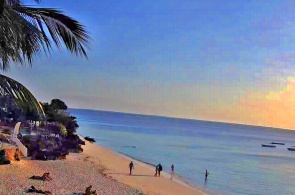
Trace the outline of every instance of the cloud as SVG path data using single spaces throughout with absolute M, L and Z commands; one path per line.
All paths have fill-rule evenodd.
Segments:
M 264 61 L 264 67 L 260 72 L 256 73 L 256 78 L 253 84 L 253 86 L 246 89 L 243 94 L 236 103 L 227 106 L 226 109 L 221 110 L 219 109 L 215 110 L 215 115 L 227 121 L 248 124 L 278 127 L 290 129 L 295 129 L 295 122 L 292 120 L 295 116 L 294 108 L 295 104 L 295 53 L 286 53 L 284 54 L 279 54 L 272 57 L 267 57 Z

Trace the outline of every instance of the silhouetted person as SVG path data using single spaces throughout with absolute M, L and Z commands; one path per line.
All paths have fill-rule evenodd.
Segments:
M 130 176 L 132 173 L 132 169 L 134 169 L 134 165 L 132 160 L 129 165 L 130 172 Z
M 158 164 L 155 168 L 155 172 L 156 171 L 154 175 L 155 176 L 157 176 L 158 172 Z
M 171 180 L 174 175 L 174 165 L 172 163 L 171 168 Z
M 161 164 L 159 164 L 158 167 L 158 174 L 160 177 L 160 173 L 162 170 L 163 169 Z
M 209 173 L 206 168 L 205 177 L 205 179 L 206 181 L 209 174 Z

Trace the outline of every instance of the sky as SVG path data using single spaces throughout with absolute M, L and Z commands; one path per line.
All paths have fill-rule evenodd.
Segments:
M 295 2 L 291 0 L 278 1 L 274 0 L 263 1 L 249 0 L 197 0 L 161 0 L 157 1 L 145 0 L 110 0 L 106 1 L 98 0 L 76 1 L 72 0 L 54 1 L 43 0 L 41 6 L 61 9 L 66 14 L 76 19 L 85 25 L 92 38 L 91 48 L 88 52 L 88 59 L 74 56 L 64 49 L 55 49 L 50 56 L 37 56 L 32 67 L 13 64 L 9 72 L 4 73 L 27 87 L 40 102 L 49 102 L 55 98 L 62 99 L 70 108 L 83 108 L 155 115 L 266 126 L 290 129 L 295 129 L 295 14 Z M 34 1 L 26 0 L 26 4 L 35 5 Z

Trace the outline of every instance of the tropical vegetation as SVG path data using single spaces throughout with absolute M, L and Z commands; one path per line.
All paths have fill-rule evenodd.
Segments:
M 28 6 L 20 0 L 0 0 L 0 68 L 3 72 L 8 71 L 11 64 L 32 65 L 35 57 L 41 54 L 50 54 L 54 46 L 60 49 L 63 45 L 73 54 L 87 58 L 86 49 L 89 48 L 90 37 L 84 26 L 74 19 L 66 15 L 59 9 Z M 75 117 L 67 115 L 64 111 L 68 108 L 62 101 L 56 99 L 52 100 L 50 104 L 46 103 L 42 104 L 45 112 L 43 110 L 40 104 L 26 88 L 15 80 L 0 74 L 0 97 L 6 100 L 2 102 L 10 101 L 9 111 L 5 110 L 0 111 L 0 117 L 8 118 L 11 117 L 17 120 L 21 120 L 14 110 L 20 111 L 26 117 L 25 120 L 44 120 L 45 115 L 48 120 L 42 125 L 48 127 L 46 122 L 56 122 L 57 131 L 59 136 L 53 138 L 45 139 L 42 135 L 38 135 L 36 141 L 29 139 L 29 136 L 20 136 L 23 143 L 28 147 L 29 153 L 34 154 L 34 158 L 47 156 L 54 159 L 58 156 L 66 154 L 71 150 L 82 151 L 81 144 L 84 144 L 75 133 L 78 126 Z M 44 153 L 40 149 L 52 148 Z M 42 0 L 34 0 L 38 6 Z M 7 105 L 0 105 L 1 108 L 7 108 Z
M 47 119 L 47 122 L 57 122 L 63 125 L 59 127 L 65 134 L 65 131 L 61 129 L 63 129 L 63 127 L 65 127 L 68 135 L 71 135 L 75 133 L 78 126 L 76 119 L 76 117 L 72 116 L 68 113 L 66 111 L 68 107 L 67 106 L 62 100 L 56 99 L 52 99 L 54 100 L 51 100 L 50 104 L 46 102 L 44 103 L 40 102 L 40 103 L 42 106 Z M 43 125 L 42 123 L 41 127 Z
M 43 53 L 49 54 L 53 48 L 54 44 L 59 49 L 63 44 L 71 53 L 88 58 L 85 50 L 89 48 L 89 42 L 90 38 L 84 26 L 74 19 L 66 15 L 61 11 L 57 9 L 51 8 L 32 7 L 25 4 L 20 0 L 0 0 L 0 68 L 3 72 L 9 70 L 10 64 L 13 63 L 18 63 L 22 65 L 32 65 L 35 57 Z M 35 98 L 30 98 L 26 95 L 28 91 L 24 90 L 26 88 L 19 87 L 19 83 L 8 77 L 0 75 L 0 84 L 3 90 L 0 94 L 2 96 L 4 95 L 13 96 L 15 103 L 19 106 L 30 105 L 26 112 L 31 114 L 34 119 L 36 116 L 43 117 L 41 113 L 35 108 L 38 107 L 38 103 Z M 38 6 L 41 2 L 41 0 L 34 0 Z M 18 99 L 14 97 L 18 95 Z
M 64 14 L 59 10 L 52 8 L 43 8 L 33 7 L 26 5 L 20 0 L 0 0 L 0 57 L 2 61 L 1 68 L 4 71 L 8 70 L 10 63 L 13 62 L 24 64 L 27 62 L 31 65 L 35 56 L 40 54 L 41 52 L 50 53 L 53 44 L 60 48 L 62 42 L 69 51 L 77 55 L 88 57 L 85 50 L 89 45 L 89 40 L 90 38 L 83 25 L 76 20 Z M 41 0 L 35 0 L 36 4 L 40 4 Z

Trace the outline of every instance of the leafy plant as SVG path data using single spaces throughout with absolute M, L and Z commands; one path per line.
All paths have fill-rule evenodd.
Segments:
M 41 149 L 45 149 L 46 147 L 44 143 L 40 140 L 39 142 L 38 140 L 38 145 L 40 148 Z
M 67 130 L 65 126 L 61 124 L 58 125 L 60 129 L 60 133 L 65 136 L 67 135 Z

